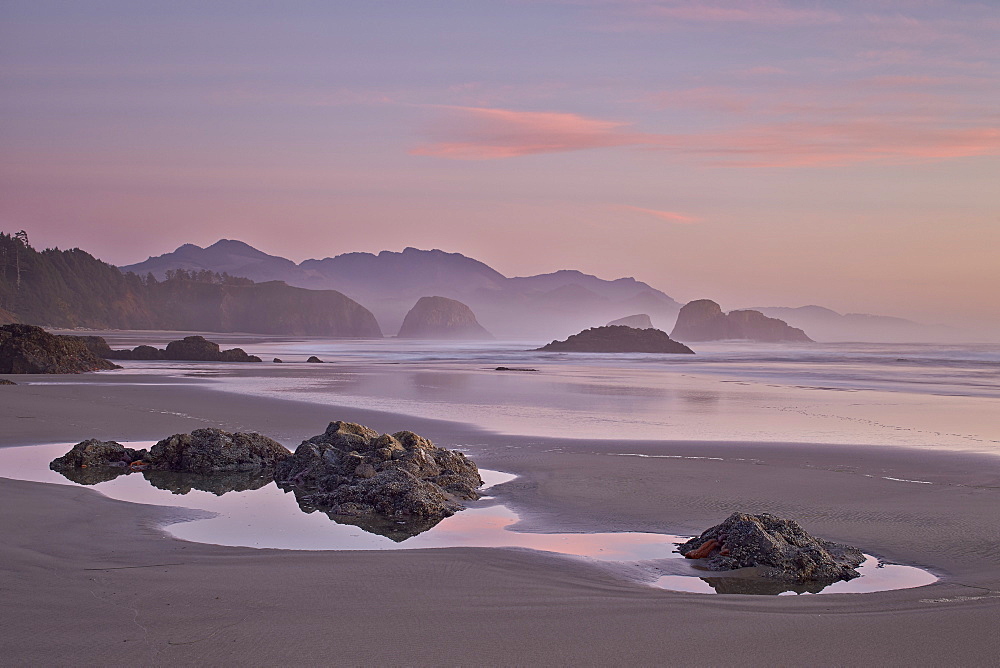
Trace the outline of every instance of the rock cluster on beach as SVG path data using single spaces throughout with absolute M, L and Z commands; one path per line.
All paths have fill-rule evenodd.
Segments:
M 782 519 L 767 513 L 756 515 L 736 512 L 724 521 L 679 546 L 677 550 L 687 558 L 700 560 L 699 567 L 714 571 L 724 571 L 756 566 L 763 577 L 776 580 L 799 582 L 849 580 L 861 575 L 854 569 L 864 561 L 864 554 L 857 548 L 813 537 L 794 521 Z
M 192 335 L 179 340 L 169 342 L 165 349 L 159 349 L 146 345 L 141 345 L 129 350 L 112 350 L 108 348 L 104 356 L 110 359 L 133 360 L 161 360 L 227 362 L 262 362 L 261 358 L 253 355 L 249 355 L 241 348 L 221 350 L 219 344 L 207 340 L 203 337 L 198 335 Z M 100 337 L 88 337 L 94 339 L 104 340 Z
M 270 470 L 291 454 L 284 446 L 263 435 L 255 433 L 231 433 L 215 428 L 204 428 L 185 434 L 176 434 L 159 441 L 148 450 L 128 448 L 116 442 L 90 439 L 77 444 L 65 455 L 50 462 L 51 470 L 63 472 L 75 469 L 117 469 L 121 473 L 131 470 L 158 470 L 210 475 L 226 473 Z
M 618 325 L 591 328 L 571 336 L 565 341 L 554 341 L 536 350 L 550 352 L 579 352 L 693 354 L 695 353 L 687 346 L 674 340 L 663 331 L 656 329 L 639 329 Z
M 0 325 L 0 373 L 25 374 L 65 374 L 116 369 L 120 367 L 94 354 L 88 347 L 83 337 L 54 335 L 39 327 L 22 324 Z
M 686 342 L 740 339 L 761 342 L 813 342 L 803 330 L 792 327 L 780 319 L 768 317 L 758 311 L 750 310 L 740 310 L 724 313 L 719 305 L 711 300 L 703 299 L 689 302 L 681 308 L 671 335 L 675 339 Z
M 275 480 L 287 491 L 294 491 L 298 502 L 306 509 L 318 509 L 335 516 L 390 520 L 428 520 L 435 522 L 464 508 L 460 501 L 480 498 L 476 490 L 482 483 L 477 466 L 462 453 L 439 448 L 430 441 L 409 431 L 382 434 L 361 425 L 337 421 L 330 424 L 325 432 L 304 441 L 291 456 L 277 466 Z
M 456 300 L 438 296 L 426 296 L 420 298 L 405 316 L 397 337 L 402 338 L 433 339 L 493 339 L 493 335 L 480 325 L 473 312 L 466 304 Z
M 476 464 L 461 453 L 436 447 L 431 441 L 408 431 L 382 435 L 364 426 L 340 421 L 331 423 L 324 433 L 304 441 L 292 455 L 283 445 L 258 433 L 231 433 L 211 427 L 162 439 L 149 449 L 131 449 L 116 442 L 91 439 L 77 444 L 65 455 L 50 462 L 50 468 L 81 484 L 97 484 L 139 470 L 152 485 L 183 494 L 195 488 L 220 494 L 230 491 L 256 489 L 276 480 L 285 491 L 291 491 L 304 511 L 322 510 L 338 522 L 354 524 L 399 541 L 430 528 L 440 520 L 464 508 L 461 501 L 479 499 L 477 488 L 483 485 Z

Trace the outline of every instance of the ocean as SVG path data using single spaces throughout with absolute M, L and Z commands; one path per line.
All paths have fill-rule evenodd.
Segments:
M 361 408 L 466 423 L 497 433 L 545 437 L 703 441 L 824 443 L 916 446 L 1000 454 L 1000 345 L 867 344 L 857 343 L 779 345 L 724 342 L 695 344 L 696 355 L 547 353 L 532 351 L 539 342 L 430 342 L 391 339 L 377 340 L 274 339 L 225 335 L 224 347 L 238 345 L 266 360 L 263 364 L 243 365 L 198 363 L 125 362 L 125 373 L 160 373 L 196 377 L 223 391 L 293 399 L 347 408 Z M 113 346 L 150 342 L 139 333 L 107 334 Z M 304 364 L 312 354 L 324 360 L 326 364 Z M 270 363 L 275 356 L 286 363 Z

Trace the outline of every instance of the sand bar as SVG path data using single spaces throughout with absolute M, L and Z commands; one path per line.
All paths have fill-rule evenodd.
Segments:
M 699 532 L 734 510 L 769 511 L 796 518 L 815 534 L 857 545 L 883 558 L 928 568 L 943 576 L 940 582 L 923 588 L 862 595 L 756 597 L 673 593 L 630 582 L 599 566 L 529 551 L 461 548 L 391 552 L 299 552 L 221 547 L 173 540 L 155 527 L 182 511 L 112 501 L 89 489 L 0 480 L 4 597 L 0 644 L 7 665 L 72 664 L 498 664 L 721 663 L 844 665 L 990 665 L 1000 653 L 1000 469 L 997 458 L 921 449 L 750 443 L 620 442 L 501 436 L 459 424 L 291 401 L 233 395 L 170 379 L 95 375 L 69 385 L 49 376 L 42 384 L 2 388 L 0 446 L 97 438 L 148 439 L 205 426 L 265 432 L 292 447 L 333 419 L 349 419 L 386 431 L 410 428 L 447 447 L 463 446 L 483 465 L 522 476 L 503 488 L 503 501 L 520 512 L 522 530 Z

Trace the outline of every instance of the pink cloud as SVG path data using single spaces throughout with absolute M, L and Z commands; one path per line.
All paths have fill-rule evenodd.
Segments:
M 628 205 L 622 205 L 623 208 L 647 214 L 673 223 L 686 224 L 692 224 L 700 222 L 700 218 L 676 212 L 656 210 Z
M 447 107 L 448 117 L 435 124 L 430 134 L 435 141 L 414 148 L 410 154 L 469 160 L 505 158 L 532 154 L 551 153 L 620 146 L 638 143 L 638 139 L 620 130 L 628 124 L 618 122 L 593 119 L 570 113 L 550 112 L 526 112 L 495 108 L 469 107 Z
M 501 159 L 527 155 L 557 153 L 590 149 L 629 147 L 662 152 L 704 164 L 740 167 L 793 167 L 843 165 L 864 162 L 915 162 L 985 155 L 1000 155 L 1000 131 L 997 127 L 955 128 L 922 119 L 850 119 L 841 121 L 817 120 L 766 123 L 684 134 L 646 133 L 632 131 L 627 123 L 593 119 L 570 113 L 550 112 L 525 112 L 503 109 L 449 107 L 449 119 L 435 127 L 433 141 L 413 149 L 411 154 L 463 160 Z
M 838 14 L 829 11 L 791 7 L 782 3 L 765 0 L 748 1 L 744 0 L 738 2 L 717 2 L 713 3 L 693 2 L 655 2 L 643 3 L 640 12 L 647 16 L 687 22 L 710 23 L 749 23 L 757 25 L 778 27 L 827 24 L 840 22 L 841 18 Z

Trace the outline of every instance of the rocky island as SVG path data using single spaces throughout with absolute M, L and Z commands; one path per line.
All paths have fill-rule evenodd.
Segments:
M 555 352 L 641 353 L 688 354 L 695 354 L 688 346 L 674 340 L 663 331 L 656 329 L 639 329 L 619 325 L 591 328 L 571 336 L 565 341 L 554 341 L 538 349 L 538 351 Z
M 783 342 L 813 342 L 803 330 L 792 327 L 780 319 L 768 317 L 758 311 L 748 310 L 731 311 L 727 315 L 716 302 L 706 299 L 691 301 L 681 308 L 670 336 L 685 342 L 741 339 L 760 342 L 778 343 Z
M 461 301 L 437 296 L 421 297 L 406 315 L 398 334 L 398 338 L 437 339 L 492 339 L 493 335 L 480 325 L 471 309 Z

